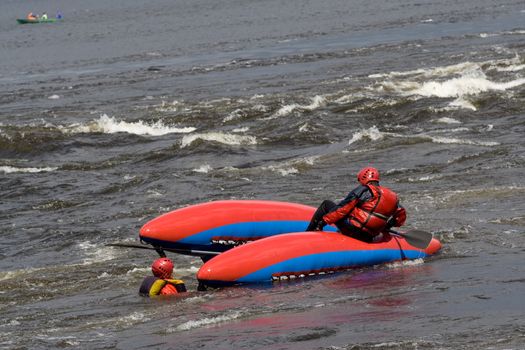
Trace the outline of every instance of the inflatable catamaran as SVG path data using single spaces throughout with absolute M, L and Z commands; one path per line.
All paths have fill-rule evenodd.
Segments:
M 245 283 L 257 283 L 297 277 L 302 277 L 385 263 L 398 260 L 425 258 L 438 252 L 441 248 L 441 243 L 428 232 L 415 230 L 387 235 L 381 242 L 367 243 L 339 234 L 334 226 L 326 226 L 323 232 L 304 232 L 316 208 L 295 203 L 255 200 L 231 200 L 203 203 L 172 211 L 147 222 L 140 230 L 139 240 L 152 246 L 160 253 L 167 251 L 201 257 L 205 263 L 197 273 L 198 281 L 204 285 L 215 286 Z

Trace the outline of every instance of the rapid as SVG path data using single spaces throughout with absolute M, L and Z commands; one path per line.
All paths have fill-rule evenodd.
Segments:
M 0 349 L 141 349 L 145 348 L 236 349 L 523 349 L 525 342 L 525 269 L 523 265 L 525 246 L 525 3 L 516 0 L 440 1 L 234 1 L 63 1 L 22 2 L 9 0 L 0 3 L 0 312 Z M 431 231 L 445 246 L 440 254 L 429 259 L 383 265 L 323 277 L 259 286 L 244 286 L 198 292 L 195 275 L 202 263 L 199 258 L 168 254 L 175 264 L 175 276 L 184 280 L 189 292 L 176 298 L 145 299 L 137 294 L 156 252 L 105 246 L 114 242 L 137 243 L 139 227 L 160 214 L 189 205 L 222 199 L 263 199 L 295 202 L 315 206 L 325 199 L 340 200 L 354 187 L 357 170 L 369 164 L 381 169 L 383 184 L 397 191 L 408 214 L 407 227 Z M 20 25 L 15 22 L 31 11 L 53 14 L 57 6 L 65 17 L 60 23 Z

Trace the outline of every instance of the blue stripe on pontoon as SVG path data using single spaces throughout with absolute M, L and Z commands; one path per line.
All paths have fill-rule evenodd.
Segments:
M 305 231 L 309 223 L 308 221 L 258 221 L 254 222 L 247 222 L 231 224 L 218 227 L 200 232 L 177 241 L 177 243 L 192 244 L 211 244 L 210 240 L 214 237 L 233 237 L 240 238 L 263 237 L 272 236 L 285 233 L 300 232 Z M 325 231 L 337 232 L 337 228 L 330 226 L 326 226 Z
M 325 270 L 349 267 L 368 266 L 399 260 L 403 258 L 399 249 L 378 249 L 376 250 L 346 251 L 320 253 L 307 255 L 291 259 L 272 265 L 249 274 L 237 280 L 236 282 L 248 282 L 253 283 L 271 281 L 273 273 L 313 271 L 316 270 Z M 403 250 L 406 259 L 414 259 L 423 258 L 427 256 L 423 251 L 415 250 Z

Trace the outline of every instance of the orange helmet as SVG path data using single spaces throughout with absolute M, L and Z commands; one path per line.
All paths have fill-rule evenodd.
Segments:
M 357 180 L 363 185 L 365 185 L 372 181 L 378 181 L 380 180 L 380 176 L 379 172 L 376 168 L 372 167 L 366 167 L 362 169 L 361 169 L 357 175 Z
M 172 274 L 174 265 L 170 259 L 163 257 L 165 258 L 160 258 L 154 261 L 151 268 L 154 276 L 163 279 L 170 278 Z

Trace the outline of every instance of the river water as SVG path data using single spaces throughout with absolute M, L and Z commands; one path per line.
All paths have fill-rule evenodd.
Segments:
M 0 7 L 0 345 L 4 349 L 150 349 L 523 349 L 525 345 L 525 214 L 525 3 L 515 0 L 278 1 L 228 0 L 157 1 L 3 0 Z M 136 242 L 141 225 L 164 212 L 201 202 L 226 199 L 263 199 L 295 202 L 316 206 L 324 199 L 338 200 L 355 186 L 355 172 L 369 163 L 382 171 L 382 183 L 398 192 L 408 213 L 407 227 L 431 231 L 445 245 L 441 253 L 431 259 L 377 266 L 319 278 L 261 286 L 236 287 L 198 292 L 195 275 L 202 263 L 198 258 L 171 254 L 177 277 L 185 280 L 189 293 L 172 299 L 138 297 L 138 288 L 156 255 L 151 251 L 107 247 L 111 242 Z M 56 24 L 20 25 L 15 21 L 30 11 L 53 15 L 58 7 L 65 19 Z

